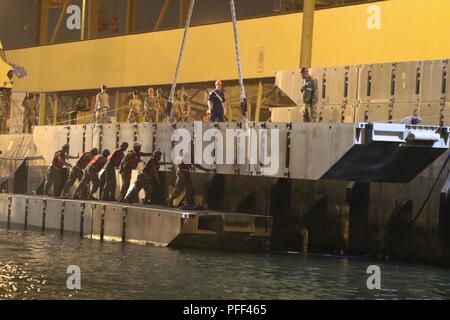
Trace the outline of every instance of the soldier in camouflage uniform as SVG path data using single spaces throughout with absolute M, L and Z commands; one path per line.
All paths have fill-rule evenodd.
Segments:
M 305 106 L 304 113 L 304 122 L 317 122 L 317 114 L 318 92 L 318 81 L 311 76 L 307 68 L 301 68 L 301 75 L 304 80 L 304 85 L 301 89 L 303 96 L 303 101 Z
M 144 121 L 154 123 L 156 119 L 156 100 L 155 91 L 153 88 L 149 88 L 148 91 L 148 95 L 145 99 L 144 104 Z
M 127 118 L 128 123 L 138 123 L 142 122 L 142 113 L 143 115 L 142 107 L 142 103 L 140 99 L 139 92 L 134 90 L 133 94 L 133 98 L 129 101 L 129 105 L 128 106 L 130 110 L 129 112 L 128 119 Z
M 32 128 L 35 124 L 37 115 L 37 103 L 33 94 L 28 94 L 22 103 L 23 109 L 24 107 L 23 118 L 23 124 L 22 133 L 32 133 Z
M 10 99 L 9 92 L 1 92 L 0 90 L 0 134 L 6 134 L 7 132 L 6 127 L 7 125 L 8 113 L 10 109 Z
M 156 96 L 156 117 L 155 122 L 163 122 L 166 118 L 166 111 L 167 101 L 162 95 L 162 91 L 161 89 L 157 89 Z

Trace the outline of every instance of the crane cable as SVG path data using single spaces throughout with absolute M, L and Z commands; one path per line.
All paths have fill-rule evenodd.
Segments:
M 230 0 L 231 13 L 232 17 L 233 28 L 235 44 L 236 57 L 238 69 L 239 82 L 240 86 L 240 91 L 241 109 L 245 122 L 247 113 L 247 102 L 242 72 L 242 68 L 240 54 L 238 34 L 237 25 L 237 17 L 235 8 L 235 4 L 234 0 Z M 190 27 L 191 19 L 194 7 L 195 0 L 191 0 L 187 18 L 183 37 L 175 73 L 173 80 L 171 89 L 166 108 L 167 115 L 168 119 L 171 115 L 174 99 L 179 72 L 182 60 L 188 32 Z
M 238 72 L 240 88 L 241 100 L 241 110 L 244 118 L 244 122 L 245 122 L 247 113 L 247 103 L 245 89 L 243 80 L 242 69 L 240 54 L 240 50 L 238 34 L 237 25 L 237 19 L 234 0 L 230 0 L 231 11 L 233 26 L 235 46 L 237 66 L 238 66 Z
M 195 0 L 191 0 L 190 4 L 184 32 L 181 46 L 180 50 L 177 64 L 173 80 L 170 94 L 168 99 L 166 111 L 167 113 L 167 117 L 169 118 L 171 114 L 174 98 L 177 83 L 177 79 L 178 77 L 181 64 L 185 46 L 189 29 L 192 15 L 195 2 Z

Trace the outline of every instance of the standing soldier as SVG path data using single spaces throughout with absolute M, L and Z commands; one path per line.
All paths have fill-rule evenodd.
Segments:
M 69 156 L 69 145 L 65 144 L 62 148 L 55 153 L 51 164 L 47 171 L 46 180 L 44 186 L 44 195 L 48 195 L 59 196 L 61 193 L 61 188 L 64 184 L 63 180 L 63 171 L 65 167 L 70 169 L 71 165 L 66 161 L 69 159 L 75 159 L 79 157 L 75 157 Z M 52 194 L 49 193 L 53 186 L 53 191 Z
M 139 193 L 143 188 L 145 192 L 144 204 L 149 204 L 152 199 L 152 195 L 158 188 L 162 188 L 161 182 L 159 177 L 159 173 L 160 165 L 171 164 L 166 162 L 161 162 L 162 152 L 160 151 L 155 151 L 152 158 L 148 161 L 144 168 L 142 172 L 138 175 L 137 180 L 131 192 L 127 195 L 125 199 L 127 203 L 139 202 Z
M 107 158 L 111 155 L 109 150 L 104 150 L 101 155 L 98 155 L 93 158 L 84 171 L 84 174 L 82 180 L 75 193 L 72 199 L 93 200 L 97 200 L 93 195 L 98 191 L 99 183 L 100 185 L 99 173 L 107 162 Z M 86 197 L 83 191 L 88 187 L 92 181 L 92 187 L 90 191 L 88 199 Z
M 183 112 L 182 121 L 185 122 L 193 122 L 195 116 L 193 111 L 192 110 L 188 95 L 186 93 L 184 94 L 183 95 L 182 101 L 183 105 Z
M 223 85 L 221 80 L 217 80 L 215 84 L 215 89 L 209 94 L 208 99 L 208 114 L 210 114 L 210 123 L 217 122 L 223 122 L 226 115 L 225 97 L 223 89 Z
M 311 76 L 307 68 L 301 68 L 301 75 L 304 80 L 304 86 L 300 89 L 303 94 L 303 101 L 305 105 L 304 114 L 303 119 L 304 117 L 304 122 L 317 122 L 317 114 L 318 92 L 318 81 Z
M 182 121 L 183 111 L 183 105 L 178 93 L 175 93 L 174 98 L 172 110 L 170 115 L 169 118 L 170 123 L 176 123 Z
M 23 120 L 23 124 L 22 133 L 32 133 L 32 128 L 34 125 L 36 121 L 37 111 L 36 106 L 37 108 L 37 104 L 33 94 L 29 93 L 25 98 L 22 103 L 23 109 L 24 107 Z
M 123 142 L 118 149 L 114 150 L 109 158 L 105 168 L 105 173 L 104 171 L 106 181 L 104 189 L 102 191 L 102 201 L 116 201 L 115 196 L 117 183 L 116 178 L 116 171 L 120 166 L 125 156 L 124 152 L 128 149 L 129 145 L 127 142 Z
M 133 93 L 133 97 L 129 102 L 128 108 L 130 109 L 128 117 L 127 122 L 132 123 L 136 123 L 141 122 L 142 114 L 142 103 L 140 99 L 139 94 L 137 90 L 136 89 Z
M 9 92 L 7 91 L 0 91 L 0 134 L 5 134 L 7 133 L 6 126 L 7 128 L 8 112 L 10 109 L 10 99 Z
M 122 183 L 120 199 L 119 201 L 123 202 L 130 186 L 132 171 L 136 169 L 138 165 L 141 161 L 141 157 L 152 156 L 152 153 L 145 153 L 141 152 L 141 144 L 136 142 L 133 146 L 133 150 L 129 151 L 123 160 L 120 166 L 120 172 L 122 180 Z
M 64 186 L 61 196 L 64 200 L 69 198 L 69 191 L 76 181 L 81 181 L 83 177 L 84 170 L 87 166 L 92 160 L 93 158 L 99 154 L 98 148 L 94 148 L 89 152 L 83 153 L 74 166 L 71 168 L 68 180 Z
M 158 88 L 156 94 L 157 92 L 156 99 L 156 117 L 155 121 L 156 123 L 161 122 L 163 122 L 166 116 L 166 107 L 167 101 L 162 95 L 162 89 Z
M 195 191 L 192 182 L 190 172 L 193 167 L 195 167 L 206 172 L 212 172 L 212 170 L 205 168 L 200 165 L 196 164 L 189 164 L 186 159 L 190 159 L 190 154 L 187 150 L 182 150 L 176 162 L 177 166 L 175 188 L 167 200 L 168 205 L 172 207 L 174 206 L 173 201 L 181 195 L 185 190 L 186 194 L 185 199 L 186 204 L 186 208 L 194 208 L 195 204 Z
M 107 88 L 104 84 L 103 86 L 102 84 L 101 91 L 96 97 L 95 107 L 96 109 L 96 123 L 99 124 L 107 123 L 108 111 L 109 113 L 110 107 L 109 100 L 109 96 L 107 92 Z
M 148 95 L 145 100 L 144 103 L 144 121 L 147 122 L 155 122 L 156 118 L 156 109 L 157 99 L 155 95 L 155 91 L 153 88 L 149 88 L 148 91 Z

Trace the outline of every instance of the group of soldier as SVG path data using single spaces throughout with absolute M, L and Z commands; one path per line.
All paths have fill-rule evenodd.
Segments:
M 162 89 L 149 88 L 143 103 L 139 92 L 135 90 L 132 97 L 129 101 L 127 106 L 129 110 L 127 122 L 131 123 L 148 122 L 157 123 L 167 121 L 172 123 L 181 121 L 184 122 L 191 122 L 195 120 L 195 115 L 191 108 L 190 102 L 186 94 L 175 93 L 171 109 L 167 109 L 168 104 L 166 99 L 162 94 Z M 215 89 L 208 95 L 208 121 L 213 122 L 223 122 L 225 118 L 226 114 L 225 98 L 222 81 L 217 80 L 215 84 Z M 95 110 L 95 115 L 96 123 L 100 124 L 109 122 L 108 117 L 111 111 L 109 101 L 108 88 L 103 84 L 100 93 L 96 95 Z
M 22 133 L 32 133 L 32 129 L 36 122 L 37 116 L 38 115 L 37 108 L 37 103 L 36 96 L 31 93 L 27 93 L 22 101 L 23 113 L 23 118 Z M 7 134 L 7 121 L 8 120 L 11 106 L 11 91 L 0 91 L 0 134 Z
M 172 162 L 162 162 L 162 151 L 147 153 L 141 151 L 141 144 L 135 142 L 131 151 L 127 151 L 130 145 L 124 141 L 120 146 L 112 152 L 105 150 L 100 154 L 99 150 L 95 148 L 76 157 L 69 155 L 69 144 L 65 145 L 55 153 L 51 164 L 48 169 L 44 186 L 44 194 L 65 199 L 69 198 L 83 200 L 119 201 L 125 203 L 136 203 L 140 201 L 139 194 L 141 190 L 145 190 L 144 204 L 155 203 L 154 198 L 155 192 L 164 190 L 159 175 L 161 165 L 168 165 Z M 191 170 L 193 165 L 184 162 L 186 154 L 181 154 L 182 158 L 176 160 L 177 164 L 175 188 L 170 194 L 165 203 L 173 207 L 173 201 L 185 192 L 184 199 L 187 207 L 194 207 L 194 191 L 190 175 Z M 132 175 L 132 171 L 137 169 L 142 157 L 151 157 L 139 174 L 133 188 L 129 191 Z M 116 175 L 116 169 L 120 173 L 122 184 L 120 190 L 120 198 L 116 199 L 117 184 Z M 79 184 L 71 197 L 70 190 L 78 180 Z M 206 172 L 213 171 L 195 164 L 194 166 Z M 66 168 L 70 169 L 68 178 L 63 182 Z M 76 159 L 76 163 L 72 166 L 67 160 Z M 100 190 L 100 198 L 96 199 L 95 195 Z M 103 170 L 102 176 L 99 173 Z

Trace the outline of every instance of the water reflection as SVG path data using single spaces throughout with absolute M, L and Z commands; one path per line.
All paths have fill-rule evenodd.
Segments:
M 115 243 L 101 243 L 97 241 L 81 240 L 76 237 L 61 237 L 55 234 L 17 233 L 0 231 L 0 299 L 195 299 L 423 299 L 450 299 L 450 270 L 426 266 L 403 264 L 387 264 L 376 261 L 338 259 L 330 257 L 307 256 L 276 254 L 245 254 L 192 250 L 176 250 Z M 382 290 L 371 291 L 366 288 L 366 268 L 372 264 L 378 264 L 382 271 Z M 66 270 L 69 265 L 78 265 L 81 270 L 81 291 L 69 291 L 66 286 L 67 275 Z

